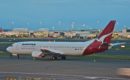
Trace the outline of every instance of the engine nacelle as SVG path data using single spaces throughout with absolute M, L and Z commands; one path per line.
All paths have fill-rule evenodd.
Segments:
M 46 56 L 40 51 L 33 51 L 32 53 L 32 57 L 37 58 L 42 58 Z

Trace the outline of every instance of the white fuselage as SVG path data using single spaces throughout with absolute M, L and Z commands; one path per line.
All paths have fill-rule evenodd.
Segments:
M 63 52 L 64 55 L 82 55 L 84 50 L 88 45 L 94 41 L 95 40 L 89 40 L 91 41 L 83 42 L 46 42 L 34 41 L 20 42 L 15 43 L 11 46 L 6 49 L 11 52 L 13 54 L 30 54 L 34 51 L 40 51 L 42 49 L 51 49 Z
M 43 57 L 47 55 L 53 55 L 53 58 L 56 59 L 55 55 L 61 55 L 61 58 L 64 59 L 65 59 L 64 55 L 89 55 L 95 53 L 103 52 L 104 51 L 109 49 L 107 48 L 111 45 L 110 44 L 111 39 L 115 24 L 115 22 L 117 21 L 113 20 L 108 23 L 108 24 L 104 29 L 99 35 L 96 39 L 93 39 L 89 41 L 83 42 L 46 42 L 34 41 L 18 42 L 15 43 L 11 46 L 7 48 L 7 51 L 13 54 L 32 54 L 32 57 Z

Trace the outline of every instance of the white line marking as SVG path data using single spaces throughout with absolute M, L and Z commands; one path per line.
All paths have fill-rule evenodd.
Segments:
M 21 62 L 18 62 L 14 64 L 13 63 L 5 64 L 0 65 L 0 67 L 4 67 L 13 66 L 17 66 L 26 65 L 33 64 L 31 63 L 25 63 L 21 64 Z M 37 62 L 36 61 L 36 63 L 37 63 Z
M 21 72 L 0 72 L 0 74 L 6 74 L 6 75 L 8 74 L 12 74 L 16 75 L 14 74 L 21 75 L 33 75 L 46 76 L 44 75 L 49 76 L 59 76 L 63 77 L 61 76 L 68 77 L 66 76 L 71 77 L 79 77 L 87 79 L 96 79 L 94 80 L 98 79 L 105 80 L 107 79 L 108 80 L 112 79 L 121 80 L 126 80 L 126 78 L 118 78 L 114 77 L 116 78 L 112 77 L 99 77 L 93 76 L 79 75 L 71 75 L 61 74 L 57 74 L 45 73 L 41 72 L 43 73 L 35 73 Z

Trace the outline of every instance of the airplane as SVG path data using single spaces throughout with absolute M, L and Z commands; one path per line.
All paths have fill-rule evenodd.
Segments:
M 43 58 L 47 56 L 49 56 L 50 59 L 55 60 L 60 59 L 65 60 L 67 55 L 77 56 L 79 55 L 83 55 L 83 56 L 87 55 L 91 55 L 91 54 L 103 52 L 109 49 L 114 46 L 122 44 L 125 44 L 123 43 L 118 43 L 112 44 L 111 42 L 112 34 L 114 30 L 114 27 L 116 22 L 115 20 L 111 20 L 105 28 L 99 35 L 97 38 L 84 42 L 51 42 L 35 41 L 29 41 L 21 42 L 17 42 L 8 47 L 6 50 L 12 54 L 13 55 L 14 55 L 18 56 L 19 59 L 19 54 L 20 55 L 25 54 L 31 54 L 33 58 Z

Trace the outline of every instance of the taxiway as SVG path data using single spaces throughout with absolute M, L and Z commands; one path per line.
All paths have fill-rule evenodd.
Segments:
M 0 80 L 5 80 L 3 79 L 11 76 L 16 78 L 16 80 L 19 80 L 19 78 L 23 80 L 25 80 L 25 78 L 36 78 L 36 80 L 44 80 L 42 79 L 51 80 L 128 80 L 128 78 L 122 77 L 118 75 L 117 74 L 117 69 L 119 68 L 126 67 L 130 67 L 130 62 L 125 60 L 119 60 L 103 59 L 99 59 L 95 61 L 91 60 L 85 60 L 73 59 L 69 59 L 64 61 L 64 60 L 57 61 L 45 60 L 40 61 L 40 60 L 22 59 L 19 60 L 15 59 L 1 59 L 0 62 Z

